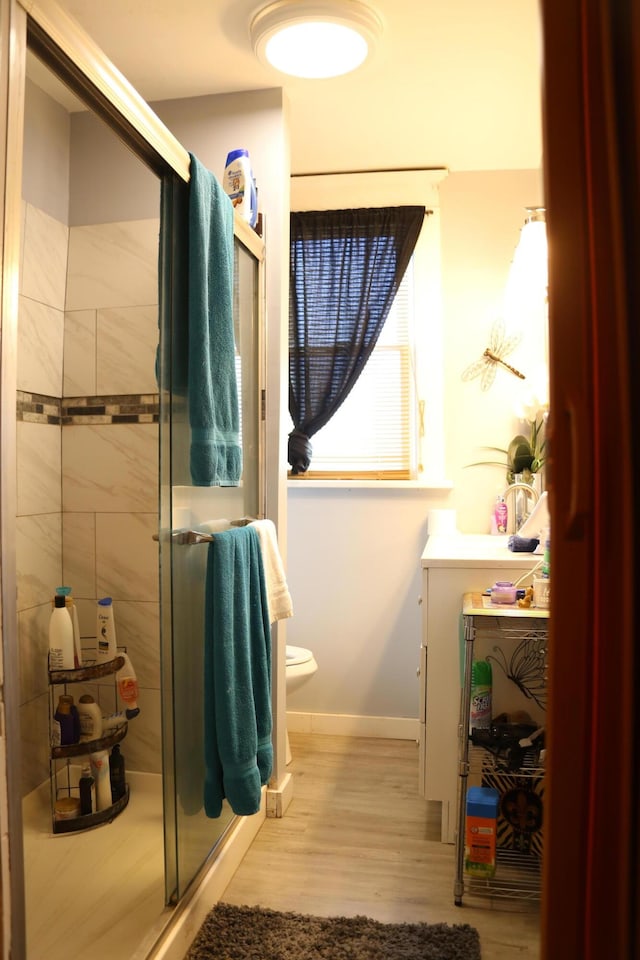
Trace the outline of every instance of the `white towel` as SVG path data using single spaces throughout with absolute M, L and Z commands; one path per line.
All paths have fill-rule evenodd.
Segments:
M 287 584 L 282 561 L 278 546 L 276 530 L 273 521 L 265 519 L 253 521 L 251 525 L 255 528 L 259 538 L 263 562 L 266 589 L 268 602 L 270 623 L 293 616 L 292 601 Z

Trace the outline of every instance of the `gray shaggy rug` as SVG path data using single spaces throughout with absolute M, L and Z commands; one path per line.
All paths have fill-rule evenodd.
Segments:
M 468 925 L 458 925 L 415 923 L 382 923 L 363 916 L 326 918 L 274 911 L 257 907 L 237 906 L 218 903 L 208 915 L 184 960 L 481 960 L 478 931 Z

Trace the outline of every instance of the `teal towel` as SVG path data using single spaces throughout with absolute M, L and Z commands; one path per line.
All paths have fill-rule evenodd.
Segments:
M 205 598 L 204 715 L 205 776 L 204 795 L 205 811 L 208 817 L 219 817 L 225 796 L 235 814 L 250 815 L 259 811 L 262 785 L 267 783 L 272 771 L 271 644 L 267 596 L 258 534 L 252 527 L 246 526 L 215 534 L 208 550 Z
M 242 459 L 239 431 L 239 413 L 235 364 L 233 312 L 233 272 L 234 258 L 233 207 L 219 181 L 190 153 L 189 216 L 188 403 L 191 432 L 190 466 L 192 482 L 197 486 L 238 486 L 241 477 Z

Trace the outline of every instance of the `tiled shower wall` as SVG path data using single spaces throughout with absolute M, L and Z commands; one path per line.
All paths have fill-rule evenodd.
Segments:
M 152 536 L 158 525 L 158 418 L 156 385 L 158 220 L 148 220 L 68 228 L 27 203 L 23 215 L 18 356 L 17 476 L 18 480 L 17 557 L 24 793 L 48 778 L 48 726 L 47 641 L 50 599 L 57 584 L 70 584 L 78 607 L 81 633 L 89 646 L 94 642 L 96 598 L 112 595 L 118 643 L 128 649 L 140 683 L 140 715 L 132 721 L 122 749 L 129 769 L 157 772 L 161 770 L 158 575 L 158 547 Z M 112 709 L 113 684 L 101 691 L 104 713 Z

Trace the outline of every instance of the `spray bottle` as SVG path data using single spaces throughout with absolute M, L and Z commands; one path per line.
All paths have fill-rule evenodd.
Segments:
M 492 671 L 491 664 L 486 660 L 474 660 L 472 665 L 471 684 L 471 697 L 469 723 L 469 734 L 474 729 L 486 729 L 491 726 L 492 714 Z

